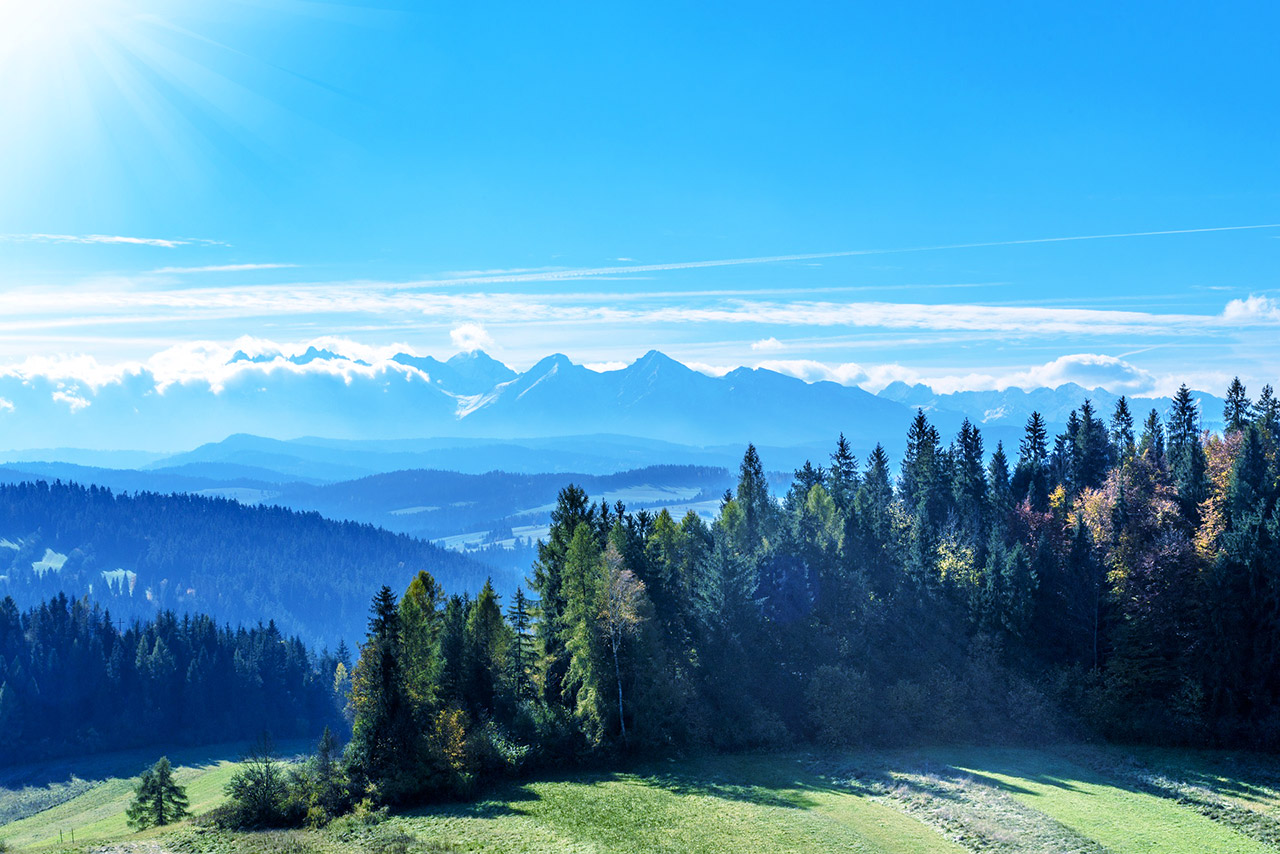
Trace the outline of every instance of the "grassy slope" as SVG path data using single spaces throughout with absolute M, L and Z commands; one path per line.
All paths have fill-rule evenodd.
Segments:
M 478 803 L 443 805 L 399 815 L 374 828 L 341 821 L 324 831 L 231 834 L 182 828 L 147 837 L 167 839 L 172 850 L 210 852 L 522 852 L 801 852 L 1028 852 L 1090 854 L 1140 852 L 1259 852 L 1280 850 L 1280 762 L 1260 756 L 1086 748 L 1050 749 L 950 748 L 897 753 L 725 756 L 641 765 L 623 773 L 582 773 L 506 785 Z M 60 805 L 0 827 L 0 837 L 25 846 L 56 843 L 58 828 L 76 827 L 77 839 L 128 838 L 122 814 L 131 792 L 129 779 L 106 779 Z M 232 770 L 232 750 L 198 756 L 173 754 L 197 811 L 215 805 Z M 0 788 L 0 816 L 22 790 Z
M 858 793 L 832 788 L 808 771 L 797 759 L 770 757 L 723 757 L 682 763 L 666 768 L 644 768 L 635 773 L 586 775 L 509 787 L 495 797 L 476 804 L 426 810 L 397 820 L 408 834 L 436 842 L 448 850 L 464 852 L 512 851 L 533 852 L 709 852 L 754 851 L 959 852 L 963 851 L 920 822 Z
M 934 757 L 1007 793 L 1020 802 L 1047 815 L 1118 854 L 1133 852 L 1222 852 L 1226 854 L 1259 854 L 1276 850 L 1196 811 L 1186 804 L 1141 789 L 1120 772 L 1110 774 L 1074 762 L 1065 757 L 1041 751 L 1015 749 L 939 751 Z
M 0 821 L 0 838 L 11 847 L 41 846 L 58 843 L 60 830 L 66 842 L 74 830 L 76 842 L 119 838 L 130 834 L 123 814 L 133 795 L 137 774 L 160 756 L 154 749 L 108 754 L 81 761 L 59 761 L 20 766 L 0 772 Z M 223 800 L 223 789 L 234 772 L 244 744 L 182 749 L 168 753 L 180 784 L 185 785 L 193 814 L 207 811 Z M 279 746 L 285 755 L 306 750 L 310 745 L 293 742 Z

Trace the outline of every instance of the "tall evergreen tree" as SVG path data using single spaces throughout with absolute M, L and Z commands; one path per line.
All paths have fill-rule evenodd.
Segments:
M 399 614 L 403 637 L 406 690 L 419 711 L 425 712 L 433 708 L 437 700 L 436 689 L 439 683 L 440 659 L 439 655 L 441 620 L 440 606 L 444 597 L 443 591 L 430 574 L 423 570 L 416 575 L 400 601 Z
M 749 443 L 740 467 L 735 499 L 743 514 L 745 540 L 751 549 L 758 548 L 773 532 L 776 521 L 776 509 L 769 495 L 767 481 L 761 461 L 754 445 Z
M 1138 448 L 1139 452 L 1147 457 L 1151 465 L 1157 470 L 1163 470 L 1167 465 L 1164 427 L 1157 410 L 1152 408 L 1145 421 Z
M 1028 499 L 1032 508 L 1040 513 L 1047 509 L 1049 490 L 1047 463 L 1049 452 L 1047 426 L 1039 412 L 1033 411 L 1026 424 L 1024 435 L 1019 447 L 1019 457 L 1011 484 L 1011 489 L 1014 501 L 1019 503 Z
M 1200 438 L 1200 427 L 1198 407 L 1188 387 L 1183 383 L 1174 398 L 1170 413 L 1168 428 L 1168 454 L 1180 505 L 1185 516 L 1195 524 L 1199 523 L 1199 504 L 1208 496 L 1208 485 L 1206 480 L 1207 464 Z
M 547 541 L 538 543 L 538 558 L 533 567 L 532 586 L 538 595 L 539 613 L 536 633 L 545 660 L 543 689 L 548 699 L 558 698 L 561 692 L 563 678 L 568 666 L 568 653 L 564 648 L 559 630 L 564 604 L 562 585 L 563 569 L 569 547 L 579 525 L 584 523 L 593 529 L 597 526 L 596 508 L 590 504 L 586 494 L 580 487 L 571 484 L 560 491 L 553 511 Z
M 1012 509 L 1012 494 L 1008 459 L 1001 440 L 997 445 L 988 464 L 987 473 L 989 504 L 993 521 L 1002 525 L 1007 515 Z
M 954 464 L 953 491 L 955 504 L 968 544 L 977 549 L 986 533 L 987 482 L 984 470 L 984 449 L 980 430 L 965 418 L 955 442 L 953 454 Z
M 521 700 L 532 699 L 535 693 L 535 687 L 533 679 L 536 663 L 536 647 L 533 632 L 533 614 L 531 604 L 522 588 L 518 587 L 507 613 L 508 622 L 513 632 L 509 662 L 510 678 L 516 697 Z
M 471 709 L 476 715 L 491 715 L 507 670 L 507 654 L 511 643 L 510 630 L 504 621 L 498 598 L 490 580 L 486 581 L 469 612 L 465 624 L 467 683 L 463 695 L 470 701 Z
M 847 512 L 852 506 L 857 489 L 859 477 L 857 460 L 846 437 L 841 433 L 838 439 L 836 449 L 831 455 L 830 478 L 830 495 L 842 512 Z
M 1225 428 L 1227 432 L 1239 432 L 1253 419 L 1252 406 L 1247 394 L 1246 389 L 1238 377 L 1234 377 L 1228 388 L 1224 402 L 1224 414 Z
M 1125 461 L 1133 457 L 1136 452 L 1136 445 L 1134 427 L 1134 420 L 1126 397 L 1122 395 L 1117 401 L 1111 421 L 1110 436 L 1115 458 L 1121 461 Z
M 134 799 L 126 811 L 126 820 L 130 827 L 137 829 L 168 825 L 187 816 L 189 803 L 185 790 L 173 777 L 171 765 L 167 757 L 161 757 L 152 767 L 144 772 L 135 791 Z
M 1273 444 L 1280 440 L 1280 403 L 1275 396 L 1271 384 L 1263 385 L 1263 387 L 1254 410 L 1256 422 Z
M 398 601 L 391 589 L 383 585 L 372 603 L 368 636 L 352 676 L 352 700 L 355 716 L 350 747 L 353 763 L 386 801 L 396 802 L 412 794 L 417 786 L 414 773 L 418 752 L 417 730 L 413 704 L 406 689 L 402 664 L 403 640 Z

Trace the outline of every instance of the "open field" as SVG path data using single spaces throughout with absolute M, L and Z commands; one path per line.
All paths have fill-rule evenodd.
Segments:
M 78 844 L 117 839 L 133 835 L 125 823 L 124 810 L 132 798 L 137 775 L 162 755 L 150 749 L 107 754 L 80 760 L 58 760 L 0 769 L 0 838 L 12 849 L 38 848 L 58 845 L 60 838 L 68 844 L 73 833 Z M 223 789 L 235 770 L 237 761 L 246 745 L 233 744 L 179 749 L 167 752 L 180 783 L 185 786 L 194 814 L 207 811 L 223 800 Z M 310 748 L 305 742 L 291 742 L 278 745 L 282 755 L 296 754 Z
M 75 776 L 47 789 L 66 798 L 42 811 L 12 819 L 32 807 L 33 793 L 0 774 L 10 788 L 0 791 L 0 834 L 13 848 L 45 850 L 297 854 L 428 852 L 729 852 L 733 851 L 840 852 L 1033 852 L 1037 854 L 1129 854 L 1133 852 L 1272 852 L 1280 850 L 1280 760 L 1246 754 L 1066 746 L 1048 749 L 952 748 L 836 755 L 806 753 L 718 756 L 637 765 L 627 772 L 583 772 L 506 784 L 476 803 L 440 805 L 401 813 L 374 824 L 344 818 L 324 830 L 234 834 L 189 825 L 141 835 L 130 834 L 122 821 L 130 780 L 104 777 L 94 783 Z M 199 756 L 174 753 L 197 811 L 215 806 L 233 769 L 234 751 L 219 750 Z M 75 826 L 78 846 L 58 845 L 57 829 Z M 99 845 L 116 839 L 107 849 L 78 843 L 91 838 Z

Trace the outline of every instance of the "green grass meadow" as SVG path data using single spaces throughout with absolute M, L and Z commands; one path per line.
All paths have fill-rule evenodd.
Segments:
M 1035 852 L 1039 854 L 1126 854 L 1130 852 L 1280 852 L 1280 760 L 1247 754 L 1065 746 L 1045 749 L 975 747 L 843 754 L 800 753 L 716 756 L 635 765 L 627 772 L 581 772 L 505 784 L 474 803 L 440 805 L 402 812 L 374 824 L 343 818 L 324 830 L 229 833 L 189 824 L 142 834 L 130 834 L 122 818 L 133 780 L 107 774 L 132 762 L 140 768 L 154 757 L 134 754 L 94 761 L 97 765 L 42 775 L 59 781 L 42 789 L 22 783 L 23 774 L 0 772 L 0 836 L 12 850 L 232 854 L 291 854 L 451 852 L 620 852 L 797 852 L 922 852 Z M 171 753 L 197 813 L 219 804 L 238 751 L 226 748 Z

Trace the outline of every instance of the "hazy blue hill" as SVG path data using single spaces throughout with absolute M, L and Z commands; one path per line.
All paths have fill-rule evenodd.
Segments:
M 573 482 L 597 499 L 608 496 L 622 501 L 634 510 L 678 505 L 682 515 L 686 504 L 699 500 L 716 499 L 736 482 L 736 475 L 725 467 L 662 465 L 605 475 L 581 473 L 524 474 L 500 472 L 469 474 L 438 470 L 408 470 L 376 475 L 353 481 L 311 487 L 295 486 L 283 491 L 278 500 L 296 509 L 316 511 L 332 518 L 369 522 L 385 528 L 433 538 L 512 525 L 546 525 L 560 489 Z
M 1096 412 L 1109 420 L 1120 395 L 1101 388 L 1088 389 L 1071 382 L 1054 388 L 1038 388 L 1027 390 L 1014 387 L 1002 390 L 936 393 L 925 384 L 909 385 L 899 381 L 886 386 L 878 396 L 911 407 L 920 407 L 931 413 L 958 413 L 981 425 L 1022 426 L 1033 411 L 1038 411 L 1055 430 L 1065 424 L 1071 411 L 1080 407 L 1085 400 L 1090 400 Z M 1193 393 L 1200 406 L 1203 426 L 1207 429 L 1221 429 L 1223 402 L 1218 396 L 1198 391 Z M 1129 404 L 1138 425 L 1153 407 L 1164 417 L 1172 403 L 1168 397 L 1129 397 Z
M 12 595 L 20 606 L 34 605 L 60 591 L 101 601 L 117 617 L 146 616 L 160 609 L 211 614 L 220 621 L 254 623 L 274 619 L 281 630 L 317 644 L 335 644 L 341 636 L 352 642 L 362 638 L 369 601 L 383 583 L 400 591 L 418 569 L 427 569 L 450 590 L 477 590 L 492 570 L 458 553 L 368 525 L 330 520 L 316 513 L 301 513 L 278 506 L 246 506 L 234 501 L 191 495 L 120 495 L 104 489 L 62 484 L 0 484 L 0 596 Z M 506 586 L 514 586 L 510 579 L 494 579 Z
M 254 471 L 256 479 L 277 482 L 299 480 L 317 482 L 328 482 L 361 477 L 376 470 L 360 465 L 338 451 L 326 448 L 316 449 L 304 442 L 294 442 L 241 434 L 236 434 L 220 442 L 203 445 L 189 452 L 177 454 L 151 464 L 147 469 L 177 473 L 197 473 L 204 476 L 222 479 L 240 478 L 243 472 Z
M 227 481 L 212 478 L 182 475 L 174 473 L 158 473 L 128 469 L 119 469 L 77 465 L 73 463 L 32 461 L 0 467 L 0 482 L 15 483 L 40 480 L 73 482 L 87 485 L 92 484 L 122 492 L 151 491 L 163 493 L 176 492 L 193 492 L 228 485 Z
M 166 457 L 167 453 L 135 450 L 105 450 L 82 448 L 62 447 L 64 448 L 35 448 L 0 452 L 0 463 L 9 464 L 32 462 L 57 461 L 90 467 L 127 469 L 140 468 Z

